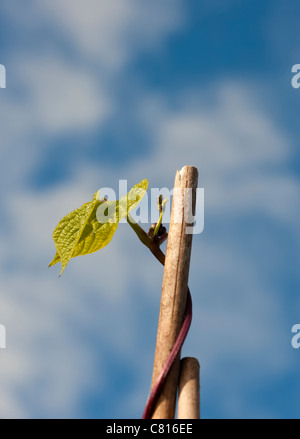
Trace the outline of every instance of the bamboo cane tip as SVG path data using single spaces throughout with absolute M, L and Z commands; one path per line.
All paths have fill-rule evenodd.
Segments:
M 183 178 L 188 176 L 188 174 L 193 181 L 197 181 L 198 179 L 198 170 L 196 167 L 188 165 L 186 165 L 182 167 L 181 170 L 177 170 L 176 177 L 180 179 L 179 180 L 180 182 Z
M 198 172 L 198 169 L 195 167 L 190 165 L 186 165 L 182 167 L 181 170 L 178 171 L 181 176 L 183 173 L 188 171 L 193 172 Z
M 200 364 L 197 358 L 193 357 L 185 357 L 181 359 L 182 363 L 192 364 L 196 367 L 199 367 L 200 369 Z
M 197 359 L 193 357 L 186 357 L 181 360 L 181 365 L 178 390 L 178 419 L 200 419 L 200 381 L 199 377 L 200 365 Z
M 183 373 L 184 379 L 190 379 L 191 376 L 198 376 L 199 374 L 200 368 L 200 364 L 197 358 L 191 357 L 184 357 L 181 361 L 181 369 Z

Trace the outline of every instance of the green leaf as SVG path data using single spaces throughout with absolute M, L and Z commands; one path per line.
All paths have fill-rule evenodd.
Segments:
M 126 196 L 123 196 L 119 202 L 119 207 L 120 219 L 118 220 L 122 220 L 125 217 L 127 217 L 128 213 L 138 205 L 144 196 L 146 192 L 148 187 L 148 183 L 147 179 L 144 179 L 130 190 Z
M 59 253 L 57 251 L 56 253 L 53 260 L 50 262 L 49 267 L 53 266 L 54 265 L 60 261 L 61 260 L 60 257 Z
M 99 200 L 100 191 L 96 192 L 91 202 L 86 203 L 79 208 L 66 215 L 58 224 L 53 233 L 53 237 L 57 251 L 49 267 L 61 261 L 62 268 L 60 274 L 61 275 L 71 258 L 92 253 L 97 251 L 106 246 L 111 240 L 118 226 L 118 222 L 129 213 L 129 211 L 136 207 L 143 197 L 146 192 L 148 185 L 147 179 L 134 186 L 125 197 L 122 197 L 120 201 Z

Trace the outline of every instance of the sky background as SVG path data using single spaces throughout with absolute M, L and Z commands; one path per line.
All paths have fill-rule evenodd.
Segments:
M 147 177 L 150 187 L 173 187 L 175 171 L 185 165 L 193 165 L 199 169 L 199 186 L 205 189 L 205 228 L 202 234 L 194 236 L 189 282 L 194 302 L 194 318 L 182 355 L 198 357 L 201 365 L 201 414 L 203 418 L 299 418 L 300 351 L 291 348 L 291 327 L 300 322 L 299 263 L 300 170 L 299 135 L 300 90 L 291 88 L 292 66 L 300 62 L 299 29 L 300 5 L 298 1 L 178 0 L 42 0 L 2 0 L 0 7 L 0 61 L 7 69 L 7 89 L 0 89 L 0 280 L 0 321 L 7 329 L 7 348 L 0 350 L 0 418 L 141 418 L 150 387 L 163 271 L 159 264 L 139 242 L 127 224 L 121 224 L 109 246 L 100 252 L 72 260 L 59 280 L 59 266 L 47 269 L 55 253 L 52 233 L 58 221 L 67 213 L 91 199 L 100 187 L 118 188 L 119 179 L 127 179 L 129 187 Z

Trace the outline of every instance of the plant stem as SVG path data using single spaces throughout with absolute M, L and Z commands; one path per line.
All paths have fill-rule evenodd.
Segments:
M 162 209 L 160 212 L 160 214 L 159 219 L 156 225 L 153 236 L 155 236 L 153 237 L 157 236 L 158 233 L 161 225 L 162 224 L 163 214 L 164 213 Z
M 154 239 L 151 239 L 148 235 L 131 216 L 132 215 L 128 214 L 127 219 L 128 223 L 137 235 L 140 240 L 152 253 L 159 261 L 163 266 L 165 261 L 165 256 L 163 252 L 160 250 L 159 245 L 159 241 Z

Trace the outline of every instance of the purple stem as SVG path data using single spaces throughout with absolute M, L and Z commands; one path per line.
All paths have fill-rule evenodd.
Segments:
M 190 327 L 191 322 L 192 318 L 192 300 L 189 288 L 188 287 L 187 293 L 187 297 L 184 320 L 180 331 L 170 354 L 155 384 L 151 392 L 149 397 L 145 408 L 143 414 L 142 419 L 150 419 L 155 405 L 160 392 L 166 379 L 167 375 L 180 351 L 184 342 Z

